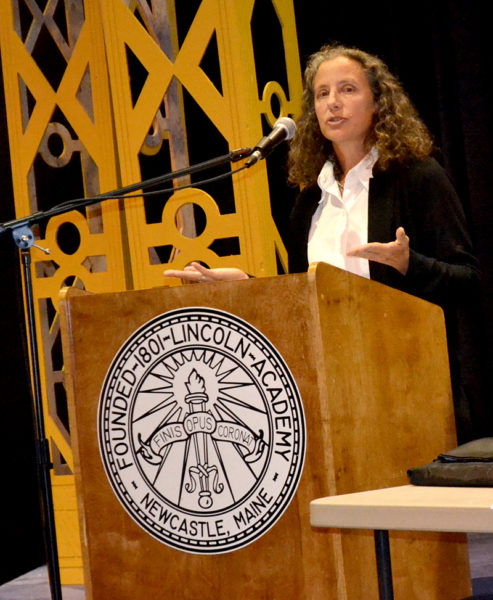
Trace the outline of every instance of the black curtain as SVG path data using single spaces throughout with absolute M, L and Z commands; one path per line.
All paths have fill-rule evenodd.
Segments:
M 491 387 L 488 381 L 493 355 L 493 247 L 490 240 L 493 223 L 493 202 L 490 197 L 493 186 L 493 125 L 490 113 L 493 98 L 492 55 L 490 43 L 489 11 L 477 2 L 466 1 L 434 2 L 419 0 L 404 4 L 393 1 L 369 2 L 322 3 L 317 0 L 294 0 L 302 65 L 323 43 L 336 42 L 358 47 L 380 56 L 401 81 L 433 135 L 441 153 L 441 161 L 449 172 L 463 201 L 477 253 L 483 269 L 482 295 L 478 309 L 477 343 L 485 364 L 486 399 L 489 403 Z M 0 528 L 3 559 L 0 563 L 0 583 L 28 570 L 43 561 L 32 440 L 32 427 L 29 409 L 27 375 L 23 336 L 21 291 L 15 252 L 5 240 L 0 240 L 2 295 L 2 341 L 0 352 L 4 384 L 0 404 L 0 442 L 4 465 L 4 482 L 1 497 Z M 0 83 L 0 223 L 14 216 L 3 98 Z M 263 45 L 270 35 L 267 29 L 256 33 Z M 271 0 L 256 0 L 270 10 Z M 279 194 L 285 198 L 293 195 L 287 189 Z

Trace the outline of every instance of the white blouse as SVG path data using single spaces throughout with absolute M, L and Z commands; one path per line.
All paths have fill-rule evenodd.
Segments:
M 337 181 L 334 176 L 332 162 L 326 161 L 318 177 L 318 184 L 322 191 L 321 199 L 312 219 L 308 242 L 308 263 L 325 262 L 369 279 L 369 260 L 346 256 L 347 251 L 368 242 L 368 211 L 369 181 L 372 176 L 373 167 L 378 157 L 377 149 L 373 148 L 362 160 L 347 173 L 342 196 Z

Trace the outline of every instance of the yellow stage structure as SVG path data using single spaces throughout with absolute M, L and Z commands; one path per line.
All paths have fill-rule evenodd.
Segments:
M 298 116 L 301 98 L 301 80 L 293 0 L 204 0 L 193 3 L 162 0 L 48 0 L 44 4 L 30 0 L 1 0 L 0 5 L 0 37 L 16 216 L 22 217 L 77 197 L 90 196 L 146 179 L 146 173 L 158 174 L 188 166 L 196 155 L 201 161 L 257 142 L 279 116 Z M 236 265 L 257 276 L 276 275 L 279 264 L 286 268 L 286 253 L 271 212 L 266 161 L 231 178 L 225 190 L 213 195 L 197 186 L 151 200 L 140 197 L 117 199 L 55 217 L 35 229 L 36 244 L 52 251 L 49 256 L 33 247 L 32 268 L 46 429 L 54 465 L 52 479 L 62 584 L 79 584 L 83 580 L 71 450 L 59 332 L 58 293 L 63 286 L 74 285 L 95 293 L 149 288 L 177 282 L 163 280 L 164 268 L 181 268 L 194 259 L 213 267 Z M 269 49 L 257 45 L 261 26 L 269 32 Z M 191 182 L 186 179 L 174 182 L 174 187 Z M 277 55 L 277 65 L 264 68 Z

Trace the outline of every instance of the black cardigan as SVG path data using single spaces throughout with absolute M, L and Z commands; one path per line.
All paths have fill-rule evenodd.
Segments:
M 478 327 L 474 318 L 478 296 L 480 271 L 478 262 L 474 255 L 461 203 L 445 171 L 434 159 L 429 158 L 404 165 L 394 165 L 386 171 L 375 173 L 369 184 L 368 242 L 389 242 L 395 240 L 396 229 L 402 225 L 410 239 L 410 261 L 408 271 L 404 277 L 396 269 L 370 261 L 370 278 L 440 305 L 445 313 L 458 436 L 460 443 L 483 435 L 485 415 L 481 375 L 478 371 L 481 358 L 477 353 Z M 322 195 L 317 185 L 299 194 L 290 218 L 290 235 L 287 243 L 290 272 L 301 272 L 307 269 L 307 245 L 311 220 Z

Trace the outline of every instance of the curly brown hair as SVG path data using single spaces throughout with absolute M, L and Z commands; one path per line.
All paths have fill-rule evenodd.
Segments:
M 372 130 L 367 141 L 368 150 L 375 145 L 379 156 L 375 170 L 385 171 L 393 162 L 403 163 L 413 157 L 422 158 L 429 155 L 433 148 L 431 136 L 400 84 L 382 60 L 359 49 L 338 45 L 325 45 L 316 53 L 311 56 L 305 69 L 302 102 L 302 115 L 298 121 L 296 134 L 291 142 L 288 163 L 288 181 L 292 184 L 304 188 L 315 184 L 319 173 L 326 160 L 332 160 L 336 169 L 340 169 L 331 142 L 324 137 L 320 130 L 314 107 L 314 80 L 317 72 L 322 63 L 341 56 L 354 60 L 361 65 L 366 75 L 375 100 L 376 108 Z

